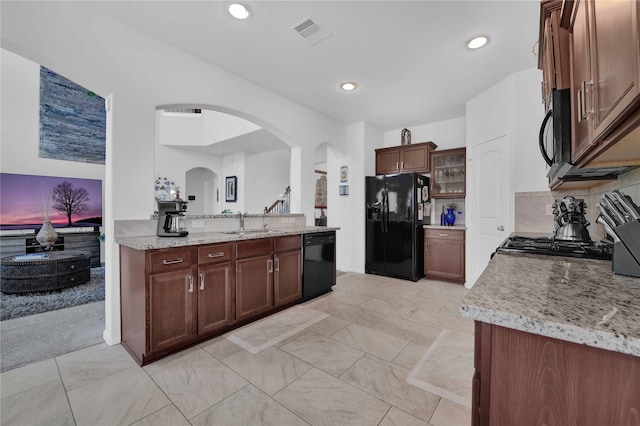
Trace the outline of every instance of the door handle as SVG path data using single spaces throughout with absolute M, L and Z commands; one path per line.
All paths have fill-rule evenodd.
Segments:
M 188 292 L 193 293 L 193 276 L 191 275 L 189 275 L 188 280 Z
M 269 273 L 272 273 L 273 271 L 273 262 L 270 258 L 267 262 L 268 270 Z
M 499 227 L 498 225 L 496 229 L 499 231 L 504 231 L 505 227 L 504 229 L 504 226 L 500 225 Z
M 396 170 L 399 170 L 399 162 L 396 162 Z
M 200 273 L 199 276 L 200 280 L 200 284 L 199 288 L 200 290 L 204 290 L 204 284 L 205 278 L 204 273 Z
M 276 258 L 275 261 L 275 271 L 278 272 L 279 272 L 279 258 Z

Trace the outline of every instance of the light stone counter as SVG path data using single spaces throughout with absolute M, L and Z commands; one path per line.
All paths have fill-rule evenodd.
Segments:
M 466 230 L 466 226 L 462 225 L 445 226 L 441 225 L 423 225 L 423 228 L 430 229 L 439 229 L 458 230 Z
M 612 274 L 610 261 L 572 258 L 559 256 L 529 255 L 510 255 L 501 253 L 494 256 L 476 283 L 463 300 L 461 307 L 462 317 L 509 328 L 640 357 L 640 279 Z
M 120 237 L 115 239 L 116 243 L 138 250 L 146 250 L 206 244 L 235 241 L 291 235 L 335 231 L 341 229 L 336 227 L 293 226 L 276 229 L 269 229 L 265 231 L 247 230 L 246 234 L 240 234 L 236 232 L 217 231 L 197 233 L 191 233 L 185 237 L 158 237 L 154 235 L 125 237 Z

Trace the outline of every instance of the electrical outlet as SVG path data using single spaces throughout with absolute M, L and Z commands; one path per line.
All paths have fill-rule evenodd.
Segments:
M 546 204 L 546 215 L 549 216 L 553 216 L 553 204 Z

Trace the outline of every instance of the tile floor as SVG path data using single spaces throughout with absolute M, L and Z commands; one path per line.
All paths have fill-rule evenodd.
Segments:
M 3 426 L 14 425 L 224 425 L 466 425 L 470 425 L 470 411 L 467 407 L 407 382 L 408 377 L 420 362 L 437 352 L 441 378 L 460 376 L 460 371 L 472 372 L 472 356 L 456 358 L 455 354 L 445 354 L 433 343 L 442 335 L 470 337 L 473 333 L 473 322 L 460 317 L 458 308 L 466 289 L 460 285 L 428 280 L 412 282 L 365 274 L 347 273 L 339 277 L 333 292 L 305 303 L 304 307 L 329 314 L 326 318 L 256 354 L 248 352 L 222 336 L 140 368 L 121 346 L 98 345 L 2 373 L 0 422 Z

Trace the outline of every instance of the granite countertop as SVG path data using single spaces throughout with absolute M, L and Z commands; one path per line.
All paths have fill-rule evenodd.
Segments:
M 462 225 L 445 226 L 443 225 L 423 225 L 423 228 L 430 229 L 439 229 L 458 230 L 466 230 L 466 226 Z
M 518 330 L 640 357 L 640 279 L 613 274 L 610 261 L 539 255 L 513 255 L 498 253 L 492 259 L 476 283 L 463 300 L 461 307 L 462 317 Z
M 249 230 L 244 234 L 239 234 L 238 231 L 217 231 L 198 233 L 191 233 L 185 237 L 159 237 L 154 235 L 148 236 L 137 236 L 116 238 L 115 242 L 121 245 L 129 247 L 138 250 L 145 250 L 206 244 L 264 238 L 290 235 L 325 232 L 338 230 L 341 228 L 335 227 L 303 226 L 295 226 L 293 227 L 288 227 L 269 229 L 267 231 L 257 230 Z

